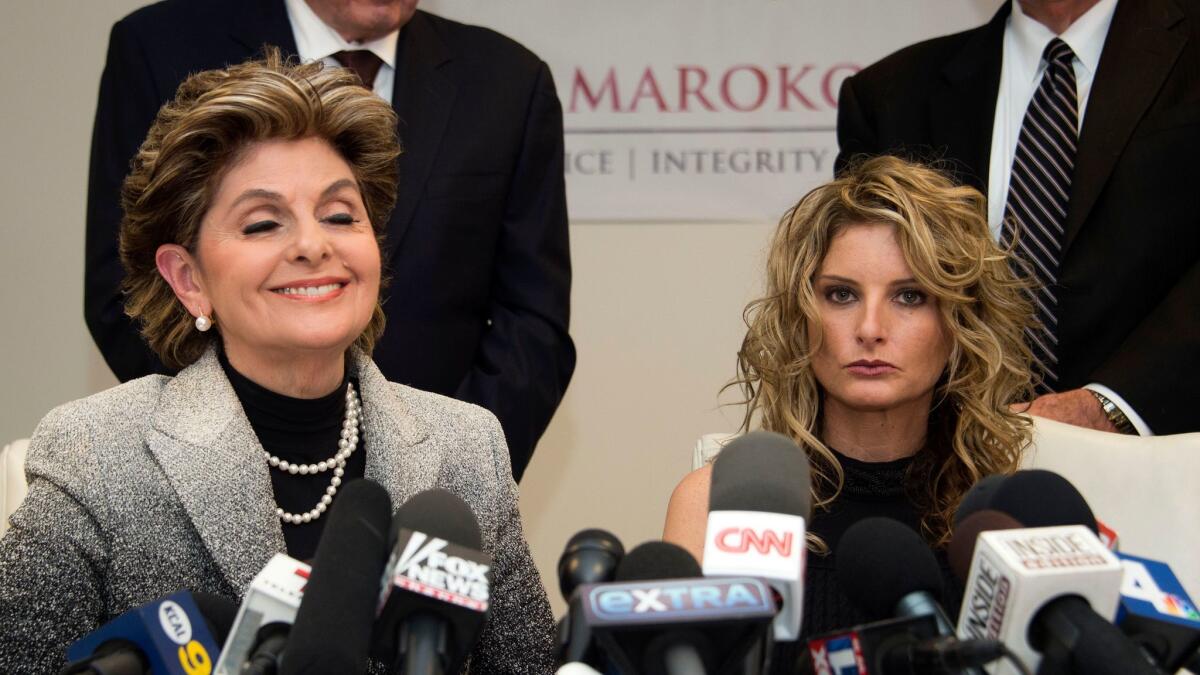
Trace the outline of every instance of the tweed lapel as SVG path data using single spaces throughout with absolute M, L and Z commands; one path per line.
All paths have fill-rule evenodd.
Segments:
M 232 587 L 243 591 L 272 555 L 285 549 L 281 526 L 275 514 L 272 488 L 262 449 L 212 347 L 197 362 L 188 367 L 166 385 L 150 425 L 157 432 L 150 435 L 148 445 L 208 549 Z
M 1187 41 L 1187 26 L 1182 23 L 1184 15 L 1170 0 L 1119 1 L 1108 33 L 1089 99 L 1081 133 L 1066 224 L 1066 247 L 1070 246 L 1091 211 L 1130 136 L 1161 88 Z
M 388 382 L 371 359 L 357 349 L 352 349 L 352 361 L 359 383 L 363 409 L 362 417 L 363 437 L 366 448 L 366 477 L 379 482 L 389 492 L 394 510 L 415 494 L 436 485 L 444 455 L 440 450 L 422 443 L 429 436 L 429 430 L 412 412 L 400 393 L 401 389 Z
M 418 10 L 401 31 L 397 46 L 397 68 L 393 92 L 393 107 L 399 117 L 398 132 L 403 152 L 399 160 L 400 171 L 398 196 L 386 242 L 388 260 L 399 245 L 413 217 L 438 153 L 452 110 L 458 89 L 440 68 L 453 59 L 445 44 L 437 34 L 424 12 Z
M 1002 62 L 1004 30 L 1010 7 L 1006 1 L 989 22 L 972 33 L 961 49 L 942 70 L 942 80 L 929 99 L 930 132 L 935 150 L 946 149 L 947 157 L 961 163 L 954 167 L 963 181 L 987 193 L 990 162 L 990 149 Z

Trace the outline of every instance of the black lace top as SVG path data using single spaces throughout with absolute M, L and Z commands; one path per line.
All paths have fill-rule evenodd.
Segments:
M 217 350 L 220 362 L 260 443 L 267 452 L 291 463 L 312 464 L 328 459 L 336 454 L 345 412 L 345 395 L 348 376 L 332 394 L 316 399 L 298 399 L 273 392 L 248 379 L 231 366 L 222 350 Z M 304 513 L 314 508 L 329 487 L 333 471 L 307 475 L 294 474 L 275 468 L 269 468 L 276 505 L 291 513 Z M 306 524 L 282 524 L 287 554 L 299 560 L 308 560 L 312 558 L 328 515 L 328 510 L 319 519 Z M 343 485 L 351 479 L 364 477 L 365 471 L 365 454 L 367 440 L 360 435 L 359 444 L 347 461 L 342 479 Z
M 907 472 L 913 458 L 877 463 L 859 461 L 833 451 L 844 471 L 844 483 L 841 492 L 827 510 L 814 510 L 809 529 L 823 540 L 829 549 L 827 554 L 808 552 L 803 603 L 803 618 L 801 638 L 798 642 L 777 644 L 772 660 L 771 673 L 793 673 L 797 658 L 806 654 L 805 647 L 808 638 L 837 629 L 847 628 L 881 618 L 869 617 L 852 604 L 838 582 L 835 552 L 841 537 L 849 527 L 863 519 L 871 517 L 885 517 L 897 520 L 919 532 L 919 517 L 906 493 Z M 954 581 L 943 551 L 934 551 L 942 569 L 946 589 L 945 608 L 953 619 L 957 614 L 962 594 Z

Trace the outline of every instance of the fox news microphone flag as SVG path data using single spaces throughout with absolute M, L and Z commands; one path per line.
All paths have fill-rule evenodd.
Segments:
M 377 644 L 381 646 L 387 662 L 400 666 L 406 675 L 449 672 L 457 672 L 476 642 L 489 610 L 492 560 L 481 551 L 481 536 L 477 522 L 469 507 L 461 498 L 443 489 L 430 489 L 412 496 L 393 517 L 391 555 L 384 570 L 384 582 L 376 625 Z

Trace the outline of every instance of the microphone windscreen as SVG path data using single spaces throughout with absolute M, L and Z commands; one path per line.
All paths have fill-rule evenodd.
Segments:
M 616 567 L 625 554 L 624 547 L 616 536 L 604 529 L 585 529 L 571 537 L 559 559 L 557 570 L 560 588 L 564 599 L 568 599 L 579 585 L 612 581 Z
M 1013 517 L 1001 511 L 990 509 L 982 509 L 974 512 L 956 523 L 948 545 L 947 552 L 950 565 L 957 579 L 964 583 L 966 582 L 974 556 L 975 547 L 979 533 L 987 531 L 1014 529 L 1019 529 L 1024 526 Z
M 859 521 L 845 531 L 838 545 L 835 559 L 838 579 L 847 596 L 874 621 L 894 616 L 898 602 L 909 593 L 920 591 L 927 592 L 940 602 L 943 594 L 943 582 L 937 561 L 933 553 L 916 532 L 899 521 L 880 517 L 873 517 Z
M 219 645 L 224 645 L 231 631 L 238 612 L 238 605 L 226 597 L 211 593 L 203 592 L 193 592 L 191 597 L 205 619 L 211 633 Z
M 445 489 L 433 488 L 421 492 L 408 499 L 396 512 L 393 518 L 389 542 L 393 547 L 401 528 L 405 528 L 443 539 L 458 545 L 477 550 L 481 548 L 481 535 L 475 515 L 461 498 Z
M 387 540 L 391 517 L 391 503 L 386 489 L 370 479 L 358 479 L 344 485 L 328 514 L 324 530 L 316 550 L 308 583 L 289 636 L 281 668 L 281 673 L 365 672 L 381 579 L 387 556 Z
M 1095 516 L 1084 498 L 1068 480 L 1059 474 L 1047 470 L 1033 469 L 1019 471 L 1007 477 L 997 486 L 978 499 L 972 497 L 971 504 L 978 510 L 984 508 L 1001 511 L 1010 515 L 1027 528 L 1049 527 L 1071 525 L 1083 525 L 1095 533 L 1099 533 Z M 969 513 L 960 506 L 958 513 L 965 518 Z M 961 518 L 956 513 L 956 520 Z
M 989 504 L 995 492 L 1007 479 L 1009 475 L 999 474 L 993 474 L 984 477 L 975 483 L 963 497 L 955 512 L 954 519 L 955 528 L 965 518 L 978 511 L 989 508 Z
M 757 511 L 799 516 L 808 521 L 811 512 L 810 471 L 807 455 L 790 439 L 775 432 L 757 431 L 736 438 L 722 449 L 713 463 L 709 505 L 709 511 Z
M 678 545 L 660 541 L 649 541 L 636 547 L 624 556 L 617 568 L 616 581 L 637 581 L 699 577 L 703 574 L 700 565 L 690 553 Z

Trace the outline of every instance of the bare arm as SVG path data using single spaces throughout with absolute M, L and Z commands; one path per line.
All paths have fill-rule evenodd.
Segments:
M 692 553 L 698 562 L 703 562 L 704 539 L 707 523 L 711 477 L 711 465 L 707 465 L 686 475 L 675 488 L 669 501 L 663 533 L 663 540 L 680 546 Z

